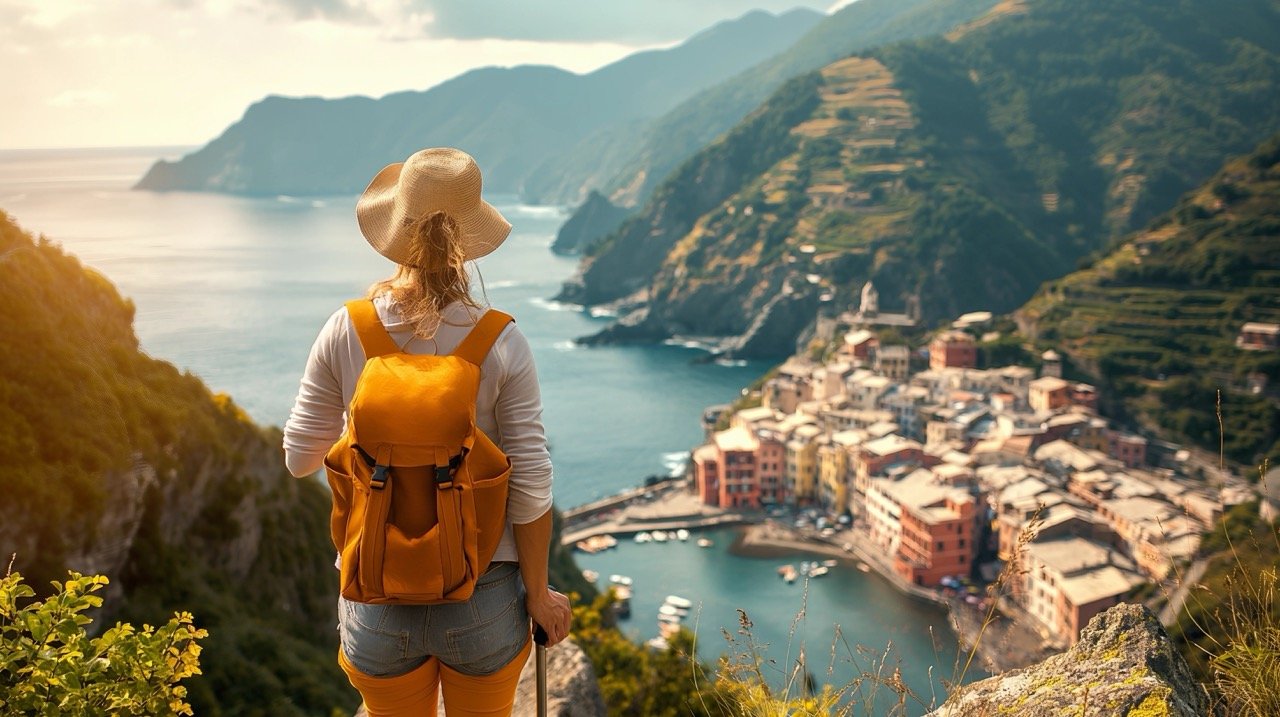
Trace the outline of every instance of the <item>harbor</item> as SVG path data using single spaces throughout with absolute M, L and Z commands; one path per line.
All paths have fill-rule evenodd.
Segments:
M 930 641 L 956 642 L 958 656 L 977 647 L 971 670 L 998 672 L 1030 664 L 1048 653 L 1042 636 L 993 610 L 982 586 L 958 583 L 939 589 L 906 584 L 894 571 L 883 551 L 876 550 L 865 532 L 839 523 L 819 528 L 815 522 L 795 519 L 790 513 L 724 510 L 700 504 L 683 479 L 673 479 L 638 488 L 566 512 L 561 544 L 578 549 L 580 565 L 593 566 L 596 560 L 629 566 L 612 570 L 586 570 L 589 579 L 603 589 L 619 586 L 626 599 L 622 615 L 633 627 L 635 639 L 660 647 L 673 627 L 683 624 L 688 615 L 673 616 L 652 598 L 641 599 L 642 607 L 634 607 L 635 596 L 651 590 L 671 592 L 679 587 L 672 580 L 679 557 L 665 555 L 659 560 L 667 568 L 655 585 L 633 584 L 634 560 L 610 560 L 618 549 L 675 542 L 701 547 L 703 556 L 730 555 L 765 565 L 760 573 L 772 578 L 771 583 L 798 589 L 792 600 L 799 613 L 801 602 L 813 596 L 815 583 L 826 580 L 829 575 L 874 585 L 896 603 L 908 603 L 942 619 L 929 627 Z M 724 598 L 759 590 L 755 582 L 731 589 Z M 853 596 L 834 596 L 837 604 L 852 607 Z M 592 572 L 626 578 L 625 587 Z M 642 564 L 653 561 L 647 555 Z

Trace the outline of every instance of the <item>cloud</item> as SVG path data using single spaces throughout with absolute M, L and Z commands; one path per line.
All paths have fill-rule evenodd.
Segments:
M 18 13 L 18 24 L 43 29 L 55 28 L 85 10 L 84 4 L 73 0 L 5 0 L 0 5 L 5 11 Z
M 757 9 L 781 12 L 800 5 L 826 11 L 832 0 L 630 0 L 258 0 L 265 9 L 283 13 L 297 20 L 319 19 L 348 23 L 371 23 L 398 28 L 397 35 L 420 26 L 430 38 L 594 42 L 645 44 L 680 40 L 719 21 Z
M 114 97 L 109 93 L 102 90 L 66 90 L 48 99 L 47 104 L 59 108 L 73 108 L 96 107 L 108 105 Z

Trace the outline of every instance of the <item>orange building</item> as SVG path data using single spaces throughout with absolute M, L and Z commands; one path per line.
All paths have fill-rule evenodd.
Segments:
M 973 535 L 975 502 L 972 496 L 954 490 L 926 505 L 904 507 L 901 517 L 901 541 L 894 563 L 895 572 L 908 582 L 925 586 L 936 586 L 943 576 L 969 575 L 975 550 Z
M 892 557 L 895 573 L 908 583 L 925 586 L 936 586 L 944 576 L 969 575 L 977 546 L 974 542 L 977 501 L 968 489 L 948 484 L 928 469 L 918 469 L 900 478 L 874 479 L 868 491 L 866 520 L 871 539 Z
M 950 367 L 967 368 L 976 368 L 976 346 L 972 337 L 964 331 L 945 331 L 935 337 L 930 344 L 929 350 L 930 360 L 930 369 L 937 370 Z

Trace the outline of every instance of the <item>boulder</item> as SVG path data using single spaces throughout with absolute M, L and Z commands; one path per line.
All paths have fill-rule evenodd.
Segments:
M 1209 702 L 1203 689 L 1196 681 L 1183 657 L 1176 651 L 1163 627 L 1144 606 L 1122 603 L 1094 617 L 1082 632 L 1079 642 L 1069 650 L 1030 667 L 1012 671 L 963 687 L 928 717 L 971 717 L 1012 714 L 1022 717 L 1046 717 L 1070 714 L 1082 717 L 1110 717 L 1120 715 L 1151 717 L 1202 717 L 1209 713 Z

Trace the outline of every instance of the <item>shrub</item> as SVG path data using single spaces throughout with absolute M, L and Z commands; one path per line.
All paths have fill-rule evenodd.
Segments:
M 54 582 L 55 593 L 43 601 L 32 601 L 35 591 L 24 583 L 20 573 L 10 573 L 0 580 L 0 715 L 54 715 L 67 716 L 192 714 L 181 680 L 199 673 L 200 641 L 208 632 L 193 627 L 190 613 L 177 613 L 166 625 L 156 628 L 145 624 L 140 631 L 128 623 L 118 623 L 98 637 L 90 639 L 85 630 L 92 620 L 83 613 L 101 606 L 103 600 L 94 594 L 109 584 L 104 576 L 83 576 L 72 571 L 67 582 Z

